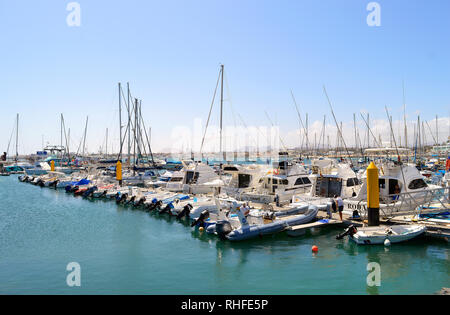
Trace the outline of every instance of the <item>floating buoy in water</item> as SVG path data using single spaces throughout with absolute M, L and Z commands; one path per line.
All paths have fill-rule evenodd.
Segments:
M 386 246 L 390 246 L 391 244 L 390 240 L 388 239 L 387 238 L 384 242 L 385 247 Z
M 204 228 L 203 227 L 199 227 L 199 231 L 202 232 L 204 231 Z
M 312 252 L 316 253 L 317 251 L 318 253 L 318 248 L 315 244 L 313 247 L 312 245 Z

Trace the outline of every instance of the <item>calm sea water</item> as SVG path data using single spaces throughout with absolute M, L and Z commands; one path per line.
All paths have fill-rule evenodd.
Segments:
M 234 243 L 219 241 L 214 237 L 194 231 L 187 224 L 180 224 L 176 220 L 122 207 L 108 201 L 88 201 L 65 193 L 18 182 L 16 176 L 0 177 L 0 294 L 236 294 L 431 294 L 450 285 L 449 245 L 444 242 L 426 239 L 419 239 L 407 243 L 394 245 L 387 249 L 382 246 L 358 246 L 352 242 L 335 240 L 335 235 L 341 230 L 331 227 L 294 239 L 282 234 L 243 243 Z M 78 262 L 81 267 L 81 287 L 72 288 L 67 286 L 66 278 L 69 273 L 66 269 L 69 262 Z M 381 287 L 367 287 L 366 280 L 368 273 L 366 269 L 369 262 L 378 262 L 381 267 Z M 319 246 L 319 253 L 314 256 L 311 252 L 311 245 Z

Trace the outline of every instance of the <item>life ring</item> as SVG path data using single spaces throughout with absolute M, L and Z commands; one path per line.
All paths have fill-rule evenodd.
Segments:
M 279 170 L 278 169 L 274 169 L 273 172 L 274 175 L 279 175 Z

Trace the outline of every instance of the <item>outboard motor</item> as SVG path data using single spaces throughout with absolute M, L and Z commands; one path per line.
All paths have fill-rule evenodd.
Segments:
M 219 220 L 215 225 L 215 230 L 217 234 L 221 239 L 225 239 L 227 234 L 229 234 L 232 230 L 232 228 L 230 222 L 225 220 Z
M 100 194 L 99 198 L 105 198 L 107 194 L 108 191 L 106 190 L 104 191 L 103 191 L 101 195 Z
M 56 180 L 54 181 L 48 186 L 53 187 L 56 189 L 57 185 L 59 181 L 60 180 Z
M 161 202 L 159 201 L 158 201 L 155 197 L 149 205 L 147 205 L 147 208 L 149 212 L 150 212 L 154 210 L 158 207 Z
M 67 185 L 65 188 L 65 190 L 67 193 L 70 192 L 70 191 L 72 187 L 72 185 Z
M 168 205 L 159 211 L 159 214 L 169 213 L 169 215 L 173 214 L 171 213 L 171 209 L 175 208 L 174 207 L 171 201 L 169 204 L 166 204 Z
M 97 189 L 97 187 L 95 186 L 93 186 L 83 193 L 83 197 L 88 198 L 86 197 L 91 197 L 93 194 Z
M 146 200 L 146 199 L 145 197 L 141 197 L 138 201 L 134 203 L 134 206 L 137 207 L 141 206 Z
M 128 196 L 127 192 L 126 194 L 125 192 L 124 194 L 122 194 L 116 197 L 116 203 L 119 204 L 123 202 Z
M 346 236 L 348 235 L 352 238 L 355 233 L 356 235 L 357 231 L 357 230 L 355 226 L 354 225 L 350 225 L 345 231 L 337 236 L 336 237 L 337 240 L 341 240 L 342 239 Z
M 75 193 L 78 189 L 79 191 L 79 186 L 72 186 L 69 190 L 70 193 Z
M 133 204 L 133 203 L 136 198 L 136 196 L 131 196 L 130 200 L 124 203 L 127 205 L 132 204 Z
M 205 222 L 205 220 L 209 218 L 209 212 L 208 210 L 205 210 L 200 214 L 199 218 L 194 221 L 191 225 L 191 227 L 198 226 L 203 226 Z
M 190 216 L 190 212 L 193 208 L 194 207 L 190 204 L 186 204 L 188 205 L 184 206 L 183 210 L 177 215 L 177 219 L 183 219 L 181 218 L 185 217 L 189 218 Z

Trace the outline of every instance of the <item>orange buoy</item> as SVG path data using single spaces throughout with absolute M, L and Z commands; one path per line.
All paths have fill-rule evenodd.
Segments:
M 318 253 L 318 248 L 315 244 L 313 247 L 312 245 L 312 252 L 316 253 L 317 251 Z

